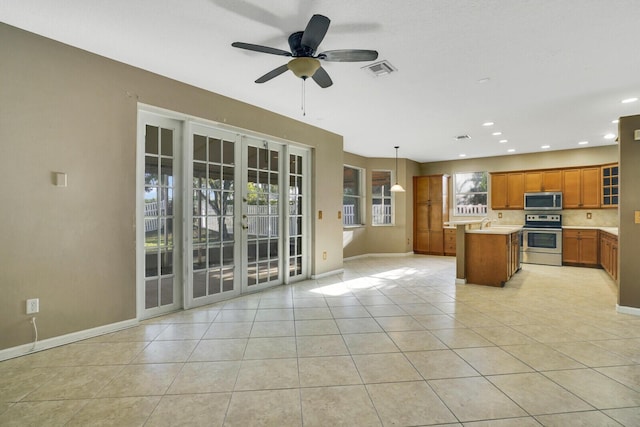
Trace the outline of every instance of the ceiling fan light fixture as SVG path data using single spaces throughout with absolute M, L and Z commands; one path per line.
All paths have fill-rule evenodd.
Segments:
M 315 73 L 320 67 L 320 61 L 314 58 L 308 57 L 298 57 L 288 62 L 287 67 L 298 77 L 304 79 L 312 77 Z

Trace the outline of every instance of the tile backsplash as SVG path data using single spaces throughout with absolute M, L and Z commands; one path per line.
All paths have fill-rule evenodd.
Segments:
M 618 209 L 569 209 L 560 211 L 559 212 L 562 216 L 563 225 L 569 226 L 618 227 Z M 524 224 L 525 213 L 549 213 L 551 212 L 537 211 L 511 210 L 493 210 L 489 209 L 487 216 L 493 224 L 500 225 L 520 225 Z M 449 212 L 451 221 L 468 220 L 477 220 L 482 218 L 482 216 L 453 216 L 453 212 Z M 591 219 L 586 218 L 588 213 L 591 213 Z M 502 218 L 498 218 L 498 213 L 502 213 Z M 552 213 L 559 213 L 555 211 Z

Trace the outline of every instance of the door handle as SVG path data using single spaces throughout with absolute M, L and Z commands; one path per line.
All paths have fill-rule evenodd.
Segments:
M 246 214 L 243 214 L 242 217 L 242 225 L 241 225 L 243 230 L 247 230 L 248 228 L 248 218 Z

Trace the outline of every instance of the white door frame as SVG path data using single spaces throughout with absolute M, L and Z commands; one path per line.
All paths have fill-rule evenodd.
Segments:
M 145 307 L 144 283 L 145 279 L 144 262 L 144 183 L 145 141 L 144 134 L 145 124 L 167 123 L 180 124 L 180 129 L 174 134 L 179 140 L 175 145 L 178 151 L 174 165 L 177 170 L 174 200 L 179 199 L 181 210 L 174 209 L 176 217 L 173 230 L 178 230 L 175 237 L 175 251 L 183 261 L 175 266 L 174 274 L 180 289 L 174 293 L 174 306 L 171 311 L 191 308 L 234 297 L 246 292 L 253 292 L 277 285 L 310 278 L 311 247 L 310 230 L 312 220 L 311 205 L 311 150 L 306 147 L 281 139 L 226 125 L 139 103 L 138 108 L 138 129 L 136 153 L 136 296 L 137 318 L 142 319 L 159 315 L 165 312 L 151 313 Z M 206 298 L 194 300 L 191 274 L 193 258 L 193 236 L 190 232 L 193 208 L 192 156 L 194 130 L 204 130 L 235 138 L 235 180 L 234 233 L 241 232 L 235 240 L 235 278 L 241 282 L 234 284 L 233 292 L 221 293 Z M 246 148 L 249 141 L 265 141 L 272 147 L 278 146 L 280 162 L 279 171 L 280 207 L 279 222 L 279 251 L 280 271 L 277 283 L 257 284 L 247 290 L 247 258 L 246 254 L 247 232 L 242 228 L 246 205 L 242 199 L 246 197 Z M 289 277 L 289 153 L 301 156 L 303 161 L 304 187 L 302 228 L 303 254 L 301 275 Z

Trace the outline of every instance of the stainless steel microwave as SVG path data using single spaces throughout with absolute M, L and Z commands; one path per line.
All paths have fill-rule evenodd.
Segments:
M 562 210 L 562 192 L 533 192 L 524 194 L 524 210 Z

